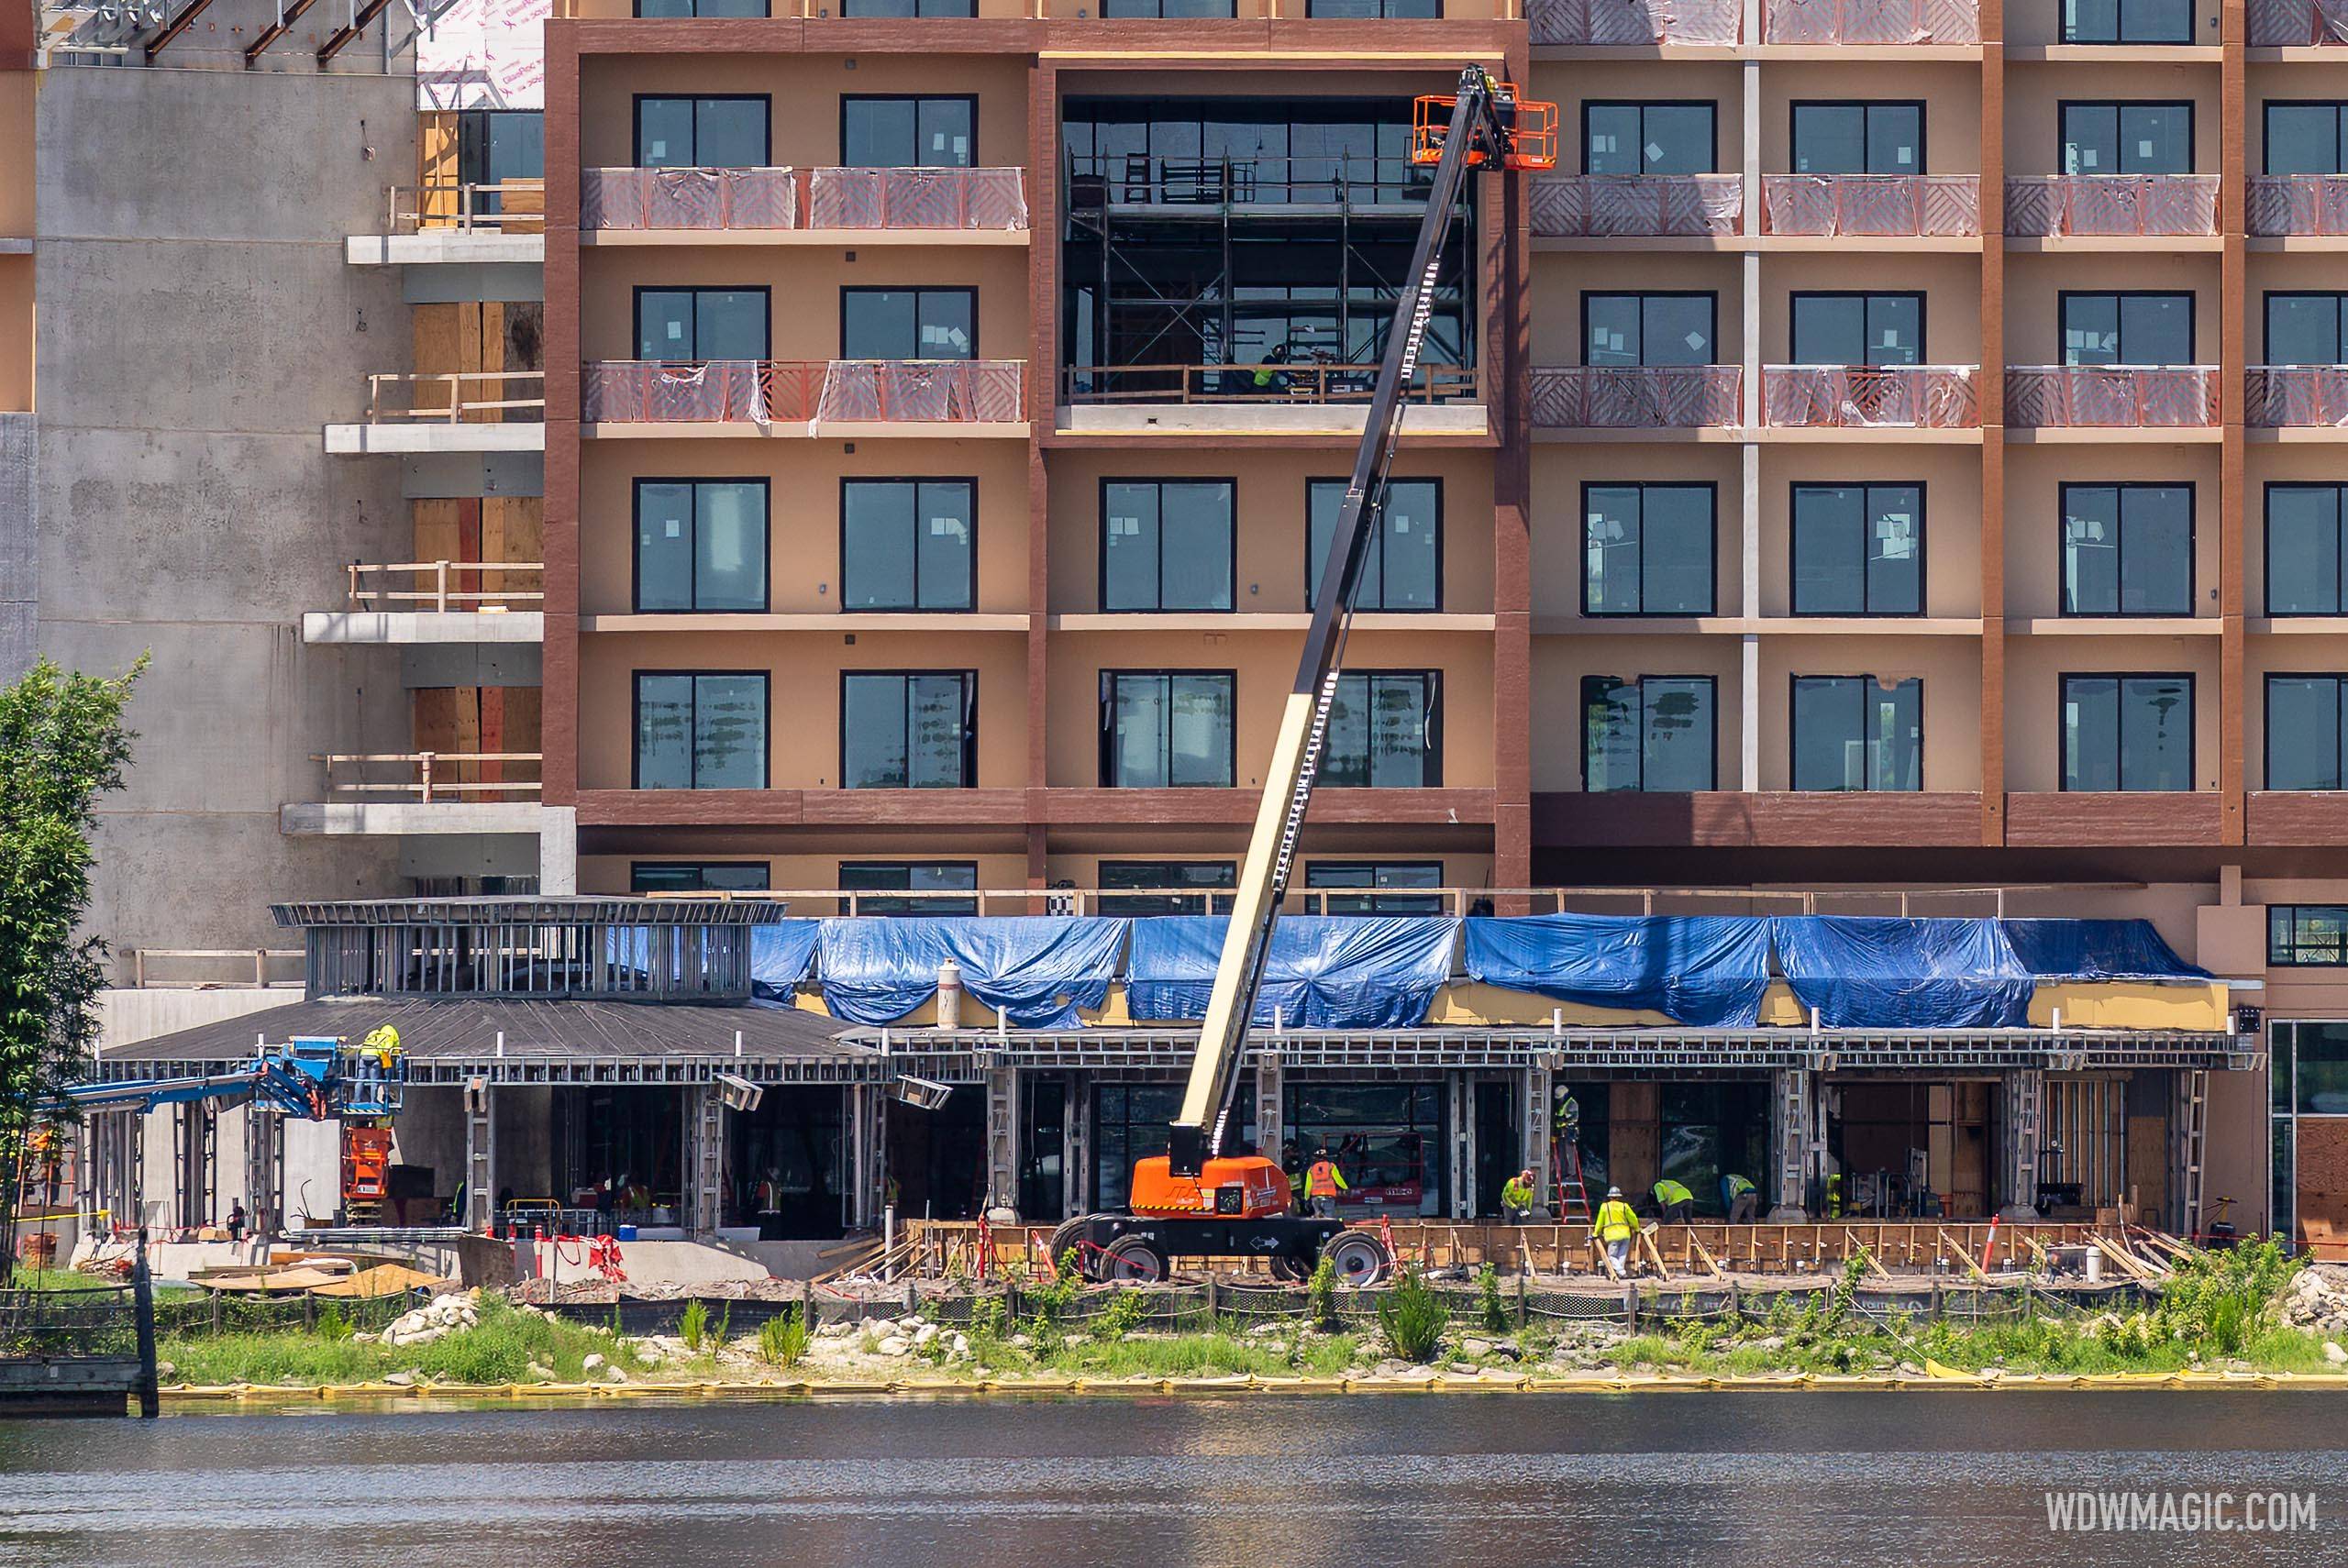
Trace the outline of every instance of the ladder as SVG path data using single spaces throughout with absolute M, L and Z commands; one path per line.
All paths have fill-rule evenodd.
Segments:
M 2204 1214 L 2204 1176 L 2208 1113 L 2208 1075 L 2205 1070 L 2188 1069 L 2178 1072 L 2176 1082 L 2177 1169 L 2180 1176 L 2178 1208 L 2181 1235 L 2198 1242 L 2201 1240 Z
M 1558 1140 L 1553 1136 L 1551 1143 L 1551 1165 L 1555 1177 L 1556 1212 L 1560 1222 L 1590 1224 L 1592 1219 L 1577 1139 Z

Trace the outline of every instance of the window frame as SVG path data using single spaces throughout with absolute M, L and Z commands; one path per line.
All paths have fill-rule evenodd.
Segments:
M 880 859 L 841 859 L 836 862 L 836 889 L 844 895 L 855 895 L 854 905 L 859 916 L 869 915 L 874 918 L 900 918 L 930 916 L 951 917 L 977 914 L 979 880 L 978 863 L 975 859 L 883 858 Z M 914 867 L 968 872 L 971 897 L 967 901 L 943 898 L 910 900 L 902 910 L 866 908 L 867 899 L 888 899 L 892 893 L 913 893 L 912 873 Z M 901 889 L 883 888 L 867 889 L 850 888 L 847 879 L 850 870 L 884 871 L 902 867 L 905 873 L 905 886 Z M 851 899 L 844 896 L 838 901 L 844 917 L 851 906 Z M 966 901 L 968 909 L 954 906 Z M 941 889 L 940 892 L 964 890 Z
M 1097 860 L 1093 878 L 1096 907 L 1092 912 L 1117 918 L 1139 918 L 1144 911 L 1109 905 L 1112 899 L 1132 901 L 1150 900 L 1169 905 L 1181 905 L 1193 898 L 1199 902 L 1196 910 L 1185 907 L 1149 911 L 1155 913 L 1228 914 L 1235 903 L 1237 882 L 1237 861 L 1231 859 L 1186 859 L 1166 856 L 1109 857 Z M 1169 891 L 1157 894 L 1111 889 L 1104 878 L 1112 866 L 1158 868 L 1183 866 L 1215 867 L 1229 875 L 1227 885 L 1197 889 L 1194 892 Z M 1145 885 L 1171 889 L 1177 886 L 1173 878 Z
M 639 897 L 649 891 L 640 886 L 641 874 L 648 871 L 690 871 L 696 877 L 696 888 L 682 891 L 770 891 L 772 870 L 771 862 L 761 860 L 631 860 L 629 869 L 631 893 Z M 710 870 L 755 870 L 760 878 L 757 888 L 713 889 L 707 885 L 706 875 Z
M 2292 934 L 2284 950 L 2292 955 L 2301 951 L 2298 936 L 2298 915 L 2301 911 L 2338 911 L 2344 927 L 2348 925 L 2348 904 L 2316 902 L 2294 902 L 2268 904 L 2267 966 L 2287 968 L 2332 968 L 2348 967 L 2348 935 L 2343 935 L 2339 957 L 2327 960 L 2309 960 L 2294 955 L 2280 955 L 2275 941 L 2275 921 L 2279 914 L 2288 918 Z
M 2198 106 L 2194 99 L 2139 98 L 2056 98 L 2055 148 L 2058 157 L 2067 143 L 2066 117 L 2072 109 L 2111 108 L 2115 113 L 2115 134 L 2119 134 L 2119 112 L 2130 108 L 2182 108 L 2186 114 L 2186 146 L 2188 168 L 2175 173 L 2181 175 L 2198 174 Z M 2100 174 L 2119 174 L 2121 171 L 2097 171 Z
M 1787 299 L 1789 362 L 1794 365 L 1842 365 L 1854 368 L 1899 369 L 1930 366 L 1928 291 L 1922 289 L 1804 289 L 1789 291 Z M 1807 359 L 1794 353 L 1792 337 L 1800 301 L 1855 298 L 1862 302 L 1862 348 L 1871 352 L 1873 347 L 1864 342 L 1866 318 L 1872 302 L 1882 298 L 1915 301 L 1918 338 L 1914 361 L 1878 365 L 1875 360 L 1838 361 Z
M 910 20 L 943 20 L 975 19 L 978 14 L 976 0 L 965 0 L 969 9 L 950 14 L 925 16 L 920 13 L 919 6 L 927 0 L 915 0 L 915 9 L 911 16 L 895 16 L 878 13 L 859 13 L 854 9 L 855 0 L 841 0 L 840 16 L 843 19 L 878 21 Z
M 1799 138 L 1797 133 L 1800 112 L 1806 108 L 1856 108 L 1862 111 L 1862 141 L 1864 146 L 1868 134 L 1867 118 L 1876 107 L 1914 109 L 1918 116 L 1917 167 L 1911 171 L 1897 171 L 1915 176 L 1924 175 L 1929 171 L 1929 100 L 1902 98 L 1789 99 L 1787 107 L 1787 158 L 1789 165 L 1798 160 Z M 1861 177 L 1884 178 L 1869 171 Z M 1839 175 L 1804 176 L 1838 179 Z
M 1720 594 L 1719 570 L 1720 541 L 1719 480 L 1585 480 L 1580 491 L 1580 534 L 1576 543 L 1580 588 L 1580 613 L 1584 619 L 1617 621 L 1704 618 L 1717 615 Z M 1707 557 L 1708 599 L 1701 611 L 1647 611 L 1645 492 L 1651 488 L 1701 489 L 1709 493 L 1711 525 L 1708 532 L 1710 549 Z M 1636 489 L 1641 494 L 1641 543 L 1639 579 L 1640 610 L 1592 610 L 1589 554 L 1589 495 L 1593 489 Z
M 1788 481 L 1788 588 L 1790 614 L 1797 618 L 1918 619 L 1929 613 L 1929 486 L 1926 480 L 1855 480 L 1844 483 L 1799 480 Z M 1873 507 L 1866 496 L 1876 489 L 1902 488 L 1917 492 L 1916 552 L 1916 609 L 1912 611 L 1878 611 L 1870 607 L 1855 612 L 1833 610 L 1806 611 L 1800 605 L 1800 580 L 1793 567 L 1800 558 L 1801 516 L 1797 498 L 1805 491 L 1822 491 L 1856 488 L 1862 491 L 1862 509 L 1871 521 Z M 1859 572 L 1863 601 L 1871 598 L 1871 586 L 1863 556 Z
M 771 613 L 773 600 L 773 523 L 772 476 L 669 476 L 637 475 L 631 480 L 631 532 L 635 546 L 630 558 L 630 613 L 655 615 Z M 763 497 L 761 593 L 759 605 L 755 609 L 708 610 L 700 605 L 698 529 L 698 489 L 703 485 L 756 484 Z M 692 564 L 691 607 L 680 610 L 647 609 L 644 604 L 642 579 L 642 490 L 648 484 L 682 484 L 693 487 L 695 493 L 692 513 L 694 534 L 689 557 Z
M 970 94 L 890 93 L 841 93 L 837 116 L 838 156 L 842 167 L 885 169 L 914 168 L 976 168 L 978 164 L 979 94 Z M 848 115 L 851 103 L 914 103 L 916 142 L 919 137 L 920 104 L 933 102 L 960 102 L 969 107 L 972 160 L 969 164 L 914 164 L 852 165 L 847 162 Z
M 1103 668 L 1098 670 L 1098 710 L 1096 721 L 1099 788 L 1143 790 L 1156 789 L 1235 789 L 1239 723 L 1237 669 L 1157 667 L 1133 668 Z M 1226 755 L 1227 772 L 1225 781 L 1219 785 L 1124 785 L 1115 779 L 1115 681 L 1126 679 L 1150 679 L 1177 677 L 1219 678 L 1228 682 L 1230 694 L 1231 731 Z
M 2299 367 L 2336 366 L 2348 362 L 2348 289 L 2270 288 L 2260 291 L 2261 362 L 2266 366 Z M 2331 360 L 2276 359 L 2273 344 L 2272 302 L 2278 297 L 2330 300 L 2335 314 L 2335 359 Z
M 2348 481 L 2298 480 L 2266 480 L 2262 485 L 2262 607 L 2269 619 L 2348 619 L 2348 553 L 2340 553 L 2333 589 L 2337 607 L 2330 612 L 2296 610 L 2278 613 L 2273 609 L 2275 579 L 2272 499 L 2275 491 L 2331 491 L 2334 497 L 2334 552 L 2348 550 Z
M 909 282 L 884 284 L 840 284 L 838 290 L 840 360 L 859 363 L 969 363 L 980 359 L 980 322 L 977 286 Z M 933 294 L 961 294 L 969 301 L 971 344 L 970 355 L 959 359 L 941 359 L 920 357 L 894 359 L 853 356 L 847 352 L 847 298 L 854 294 L 881 294 L 908 292 L 916 295 L 915 336 L 919 335 L 923 296 Z
M 631 156 L 635 168 L 690 168 L 773 167 L 773 144 L 774 127 L 773 94 L 768 93 L 708 93 L 690 92 L 639 92 L 631 95 Z M 759 102 L 766 105 L 766 121 L 762 163 L 755 165 L 709 165 L 699 162 L 698 118 L 695 115 L 693 156 L 692 163 L 654 166 L 641 164 L 643 105 L 648 101 L 681 101 L 697 104 L 704 102 Z
M 1578 294 L 1580 323 L 1579 352 L 1583 367 L 1597 369 L 1675 368 L 1652 365 L 1644 358 L 1646 344 L 1643 302 L 1652 298 L 1703 299 L 1710 304 L 1706 336 L 1716 357 L 1722 349 L 1719 330 L 1720 293 L 1718 290 L 1647 290 L 1606 288 L 1584 289 Z M 1590 366 L 1589 359 L 1590 309 L 1592 299 L 1634 299 L 1641 302 L 1641 358 L 1635 366 Z M 1702 363 L 1716 364 L 1724 362 L 1716 358 Z
M 838 483 L 837 519 L 839 613 L 843 614 L 914 613 L 927 615 L 963 615 L 979 613 L 979 481 L 975 476 L 841 474 Z M 918 489 L 923 484 L 958 484 L 967 485 L 969 501 L 970 534 L 967 575 L 968 604 L 958 608 L 920 605 L 851 607 L 848 602 L 848 539 L 847 502 L 850 487 L 859 484 L 910 484 L 915 487 L 914 524 L 917 532 L 921 522 Z M 914 549 L 914 595 L 918 602 L 922 590 L 918 536 Z
M 2124 320 L 2117 303 L 2129 298 L 2183 298 L 2188 302 L 2187 359 L 2182 361 L 2142 361 L 2126 358 L 2122 343 L 2122 357 L 2111 362 L 2113 367 L 2179 368 L 2198 366 L 2198 309 L 2200 292 L 2198 288 L 2178 289 L 2066 289 L 2057 291 L 2056 349 L 2065 351 L 2064 337 L 2067 336 L 2067 311 L 2072 299 L 2112 299 L 2115 303 L 2115 321 L 2124 333 Z M 2062 368 L 2099 369 L 2111 367 L 2081 365 Z
M 2057 510 L 2054 518 L 2056 607 L 2058 619 L 2087 621 L 2193 618 L 2200 588 L 2198 570 L 2198 480 L 2170 482 L 2149 480 L 2058 480 Z M 2187 495 L 2187 579 L 2184 610 L 2132 611 L 2121 608 L 2108 612 L 2074 611 L 2067 607 L 2071 596 L 2064 528 L 2069 513 L 2069 497 L 2072 491 L 2110 489 L 2116 491 L 2118 506 L 2124 508 L 2126 491 L 2183 489 Z M 2126 535 L 2123 515 L 2115 515 L 2115 549 L 2124 552 Z M 2119 556 L 2116 581 L 2124 586 L 2126 565 L 2124 553 Z
M 2348 674 L 2338 670 L 2267 670 L 2262 676 L 2260 690 L 2262 703 L 2262 782 L 2267 790 L 2278 793 L 2335 794 L 2348 791 L 2348 724 L 2342 724 L 2335 734 L 2335 773 L 2342 782 L 2329 790 L 2288 788 L 2274 784 L 2275 740 L 2277 728 L 2272 721 L 2273 686 L 2276 680 L 2325 681 L 2332 683 L 2334 712 L 2341 714 L 2343 699 L 2348 697 Z
M 979 711 L 977 697 L 979 672 L 976 668 L 842 668 L 836 687 L 837 740 L 836 769 L 840 790 L 900 791 L 908 792 L 977 788 Z M 917 786 L 909 782 L 898 785 L 852 786 L 847 781 L 848 725 L 847 682 L 856 678 L 935 678 L 959 677 L 963 689 L 963 707 L 967 717 L 962 728 L 960 751 L 961 782 L 948 786 Z M 910 702 L 900 723 L 906 728 L 905 752 L 908 761 L 908 779 L 913 751 L 910 731 Z
M 631 790 L 668 792 L 711 790 L 766 791 L 773 788 L 772 747 L 774 741 L 771 670 L 690 667 L 638 668 L 631 669 Z M 693 678 L 693 716 L 688 733 L 695 739 L 692 750 L 697 754 L 699 678 L 756 679 L 761 690 L 761 744 L 759 760 L 759 783 L 754 786 L 703 786 L 697 782 L 680 787 L 652 787 L 642 784 L 642 682 L 647 679 Z M 698 776 L 697 756 L 692 765 L 693 775 Z
M 1711 722 L 1706 734 L 1709 783 L 1703 792 L 1716 792 L 1719 788 L 1719 678 L 1712 675 L 1658 672 L 1625 678 L 1593 672 L 1581 675 L 1576 690 L 1580 714 L 1580 793 L 1593 795 L 1632 795 L 1691 793 L 1678 790 L 1648 790 L 1645 777 L 1647 713 L 1645 686 L 1649 680 L 1700 683 L 1710 688 Z M 1591 721 L 1587 682 L 1607 679 L 1639 689 L 1641 722 L 1638 752 L 1639 785 L 1633 790 L 1594 790 L 1590 783 L 1591 743 Z
M 1860 683 L 1863 693 L 1870 689 L 1882 690 L 1886 679 L 1871 672 L 1788 672 L 1788 793 L 1846 796 L 1902 795 L 1929 793 L 1924 678 L 1922 674 L 1891 677 L 1893 686 L 1913 681 L 1917 688 L 1917 727 L 1916 787 L 1912 790 L 1878 790 L 1870 781 L 1855 790 L 1804 790 L 1795 782 L 1798 726 L 1796 700 L 1802 681 L 1853 681 Z M 1867 740 L 1863 726 L 1859 738 L 1863 747 Z
M 1103 614 L 1235 614 L 1238 595 L 1237 537 L 1240 530 L 1238 480 L 1235 475 L 1175 475 L 1146 476 L 1102 475 L 1097 481 L 1094 533 L 1096 563 L 1095 604 Z M 1168 608 L 1164 604 L 1165 560 L 1163 489 L 1168 484 L 1224 485 L 1229 500 L 1229 524 L 1224 563 L 1229 601 L 1222 609 L 1191 607 Z M 1157 605 L 1150 608 L 1111 607 L 1107 594 L 1109 488 L 1113 485 L 1151 485 L 1158 491 Z
M 1323 788 L 1413 789 L 1438 789 L 1443 787 L 1445 734 L 1443 720 L 1444 670 L 1434 667 L 1380 668 L 1345 667 L 1336 672 L 1340 685 L 1346 680 L 1413 679 L 1420 682 L 1426 735 L 1423 778 L 1416 785 L 1337 785 L 1327 778 L 1333 753 L 1325 739 L 1318 778 Z
M 2128 0 L 2114 0 L 2114 36 L 2108 38 L 2085 38 L 2073 36 L 2067 5 L 2057 15 L 2057 44 L 2093 47 L 2193 46 L 2197 44 L 2198 26 L 2194 10 L 2187 6 L 2186 32 L 2180 37 L 2141 38 L 2128 36 L 2127 21 Z
M 2276 108 L 2294 109 L 2320 108 L 2331 111 L 2334 124 L 2334 164 L 2342 166 L 2332 171 L 2331 174 L 2348 173 L 2348 99 L 2304 99 L 2265 98 L 2261 101 L 2260 130 L 2261 156 L 2259 174 L 2275 175 L 2276 171 L 2272 168 L 2272 151 L 2275 142 L 2271 116 Z
M 1330 896 L 1357 898 L 1375 902 L 1381 895 L 1442 901 L 1445 874 L 1442 859 L 1368 859 L 1342 857 L 1311 859 L 1305 863 L 1303 892 L 1307 899 L 1306 910 L 1314 912 L 1326 908 Z M 1393 870 L 1423 870 L 1433 869 L 1436 880 L 1434 888 L 1390 888 L 1379 886 L 1376 878 Z M 1361 888 L 1314 888 L 1312 878 L 1316 873 L 1332 870 L 1367 872 L 1371 878 L 1371 885 Z M 1353 918 L 1376 918 L 1389 911 L 1367 908 Z
M 1357 602 L 1351 607 L 1355 613 L 1405 614 L 1431 614 L 1442 613 L 1445 599 L 1445 557 L 1446 506 L 1444 480 L 1439 476 L 1414 475 L 1389 476 L 1385 483 L 1389 493 L 1395 483 L 1431 484 L 1434 498 L 1434 602 L 1431 606 L 1396 609 L 1381 604 L 1375 606 Z M 1341 489 L 1351 482 L 1346 477 L 1308 476 L 1305 480 L 1305 524 L 1303 546 L 1304 609 L 1313 609 L 1319 586 L 1312 561 L 1312 500 L 1315 486 L 1335 485 Z M 1384 534 L 1382 529 L 1373 533 L 1371 544 L 1379 552 L 1381 594 L 1387 580 L 1384 572 Z
M 765 340 L 760 352 L 753 360 L 713 359 L 699 354 L 697 304 L 695 310 L 693 355 L 685 358 L 642 360 L 638 363 L 703 365 L 714 363 L 765 363 L 772 359 L 773 331 L 772 288 L 766 284 L 728 285 L 680 283 L 637 283 L 631 293 L 633 340 L 640 348 L 643 335 L 642 295 L 648 293 L 699 294 L 704 293 L 759 293 L 764 298 Z
M 2197 677 L 2189 670 L 2058 670 L 2054 719 L 2056 731 L 2054 755 L 2057 766 L 2057 792 L 2065 793 L 2099 794 L 2109 793 L 2171 795 L 2200 793 L 2194 780 L 2198 778 L 2198 693 Z M 2113 772 L 2121 786 L 2117 790 L 2072 790 L 2067 784 L 2067 740 L 2064 722 L 2068 683 L 2075 679 L 2103 679 L 2121 682 L 2142 679 L 2183 680 L 2187 691 L 2186 746 L 2189 787 L 2182 790 L 2132 790 L 2126 788 L 2121 756 L 2115 754 Z M 2121 721 L 2125 710 L 2115 715 L 2115 746 L 2124 749 L 2125 740 Z
M 1643 166 L 1646 109 L 1652 108 L 1704 108 L 1711 116 L 1709 172 L 1719 173 L 1721 138 L 1719 101 L 1710 98 L 1597 98 L 1583 100 L 1580 127 L 1581 175 L 1591 176 L 1589 142 L 1590 116 L 1592 110 L 1635 109 L 1639 110 Z M 1638 178 L 1678 178 L 1682 176 L 1646 175 L 1643 167 Z

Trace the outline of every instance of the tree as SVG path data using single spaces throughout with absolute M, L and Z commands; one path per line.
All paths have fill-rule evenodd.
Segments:
M 104 982 L 104 940 L 82 931 L 95 859 L 89 839 L 98 798 L 121 787 L 135 734 L 122 727 L 123 709 L 147 660 L 144 656 L 119 679 L 64 671 L 45 657 L 0 692 L 0 1281 L 7 1277 L 15 1258 L 16 1172 L 40 1099 L 80 1073 L 97 1032 L 96 996 Z

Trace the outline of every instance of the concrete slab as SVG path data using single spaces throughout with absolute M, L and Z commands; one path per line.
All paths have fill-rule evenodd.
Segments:
M 347 260 L 352 265 L 412 265 L 509 263 L 543 265 L 545 251 L 544 234 L 504 234 L 495 230 L 432 229 L 411 234 L 349 236 L 346 243 Z
M 532 802 L 451 801 L 301 802 L 284 804 L 280 812 L 281 832 L 290 835 L 367 835 L 515 834 L 537 837 L 542 830 L 545 809 Z
M 303 615 L 303 636 L 306 643 L 375 646 L 451 643 L 542 643 L 545 619 L 541 612 L 428 612 L 359 613 L 309 612 Z
M 324 450 L 330 455 L 410 454 L 514 451 L 544 452 L 545 426 L 542 423 L 524 424 L 427 423 L 397 425 L 329 424 L 323 426 Z

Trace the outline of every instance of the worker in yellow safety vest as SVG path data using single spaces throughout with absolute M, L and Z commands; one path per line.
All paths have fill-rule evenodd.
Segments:
M 1605 1200 L 1599 1209 L 1592 1221 L 1592 1232 L 1603 1245 L 1609 1270 L 1618 1279 L 1626 1277 L 1632 1245 L 1641 1228 L 1636 1214 L 1626 1201 L 1620 1187 L 1610 1187 Z
M 1535 1188 L 1533 1171 L 1529 1166 L 1503 1184 L 1501 1195 L 1501 1205 L 1508 1224 L 1524 1224 L 1534 1205 Z
M 1750 1223 L 1757 1217 L 1757 1190 L 1755 1184 L 1740 1174 L 1727 1173 L 1721 1179 L 1728 1223 Z
M 1305 1195 L 1312 1213 L 1317 1217 L 1331 1218 L 1335 1216 L 1337 1196 L 1349 1187 L 1337 1165 L 1331 1159 L 1326 1149 L 1322 1148 L 1306 1172 L 1304 1187 Z
M 1659 1217 L 1664 1222 L 1686 1222 L 1691 1215 L 1693 1194 L 1685 1185 L 1676 1180 L 1666 1178 L 1655 1183 L 1654 1191 Z

